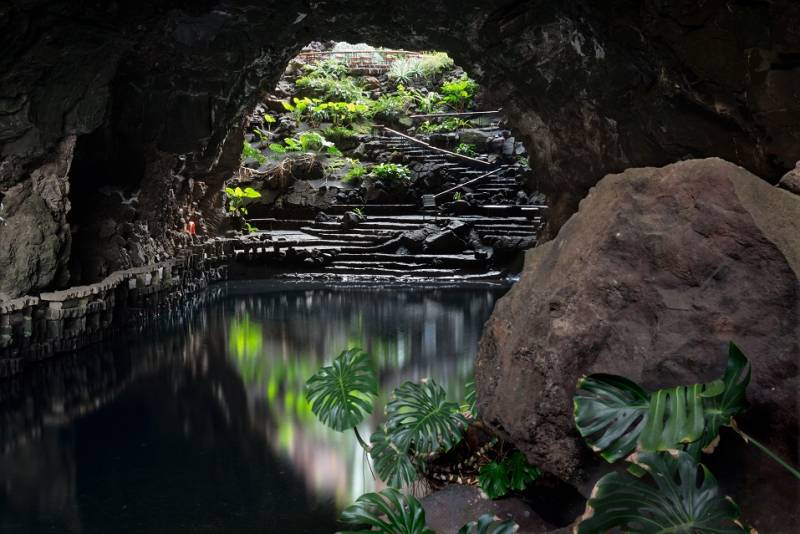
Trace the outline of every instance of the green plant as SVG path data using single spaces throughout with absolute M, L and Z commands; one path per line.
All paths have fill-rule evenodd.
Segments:
M 391 163 L 382 163 L 371 167 L 370 174 L 376 179 L 392 182 L 405 182 L 411 180 L 411 170 L 407 167 L 403 165 Z
M 500 462 L 493 461 L 486 464 L 479 470 L 479 483 L 481 488 L 490 498 L 494 499 L 504 496 L 511 490 L 522 491 L 530 483 L 538 479 L 541 475 L 541 471 L 536 467 L 528 463 L 524 455 L 520 451 L 515 451 Z
M 312 120 L 316 123 L 327 121 L 332 122 L 335 127 L 339 127 L 351 125 L 355 121 L 362 120 L 367 116 L 370 110 L 369 106 L 363 103 L 343 102 L 325 102 L 315 106 L 311 114 Z
M 417 108 L 421 113 L 428 114 L 433 113 L 437 111 L 442 100 L 441 94 L 433 91 L 424 94 L 417 90 L 413 90 L 411 92 Z
M 288 152 L 320 152 L 325 151 L 328 155 L 338 156 L 342 155 L 332 142 L 326 140 L 324 136 L 316 132 L 304 132 L 299 136 L 299 140 L 292 138 L 284 138 L 284 145 L 274 143 L 269 145 L 269 149 L 274 153 L 281 154 Z
M 418 60 L 420 72 L 423 77 L 429 80 L 432 80 L 442 73 L 451 69 L 454 67 L 454 61 L 445 52 L 432 52 L 423 54 Z
M 445 119 L 439 123 L 429 121 L 425 121 L 417 127 L 417 131 L 421 133 L 433 133 L 450 132 L 465 128 L 471 128 L 474 126 L 472 122 L 468 120 L 461 119 L 454 117 Z
M 365 98 L 365 92 L 353 78 L 348 77 L 342 78 L 315 73 L 296 79 L 296 85 L 299 91 L 306 96 L 318 97 L 328 101 L 347 102 L 356 102 Z
M 360 217 L 364 217 L 364 213 L 363 209 L 359 207 L 356 207 L 352 209 L 353 212 Z
M 735 503 L 721 493 L 716 480 L 707 468 L 689 454 L 681 451 L 660 452 L 643 452 L 632 455 L 630 459 L 638 476 L 648 474 L 652 484 L 617 472 L 605 475 L 597 483 L 587 504 L 587 510 L 576 530 L 577 534 L 588 534 L 607 531 L 619 527 L 623 532 L 654 533 L 740 533 L 749 532 L 738 522 L 739 510 Z
M 397 123 L 406 113 L 414 98 L 408 95 L 400 94 L 398 95 L 382 95 L 376 100 L 371 101 L 370 106 L 370 116 L 374 119 L 393 123 Z
M 473 418 L 477 417 L 476 396 L 476 390 L 475 381 L 474 377 L 467 380 L 465 387 L 465 403 L 462 407 L 462 411 L 469 413 Z M 460 200 L 460 196 L 456 199 L 454 194 L 454 200 Z M 457 191 L 456 195 L 461 195 Z
M 392 63 L 387 74 L 389 79 L 398 83 L 407 84 L 413 83 L 414 80 L 423 76 L 423 70 L 419 60 L 415 58 L 398 59 Z
M 597 374 L 581 378 L 574 399 L 574 419 L 579 432 L 591 447 L 610 463 L 625 457 L 633 463 L 627 471 L 637 477 L 649 472 L 656 483 L 656 488 L 642 483 L 634 483 L 616 472 L 599 479 L 594 489 L 585 514 L 578 528 L 579 533 L 595 532 L 618 526 L 632 532 L 745 532 L 736 519 L 738 511 L 731 501 L 720 496 L 713 475 L 699 462 L 700 452 L 713 452 L 721 426 L 729 426 L 748 443 L 752 443 L 800 480 L 800 472 L 737 427 L 733 416 L 745 408 L 745 391 L 750 379 L 750 364 L 735 343 L 730 343 L 727 366 L 722 378 L 708 383 L 661 389 L 649 394 L 630 380 L 615 375 Z M 697 479 L 700 468 L 702 480 Z
M 468 424 L 460 412 L 458 404 L 446 400 L 446 390 L 431 380 L 420 384 L 406 382 L 394 390 L 394 397 L 388 404 L 386 408 L 387 415 L 386 426 L 390 439 L 402 450 L 408 450 L 412 447 L 417 454 L 431 454 L 441 449 L 448 450 L 461 440 L 464 427 Z
M 456 153 L 470 157 L 477 157 L 478 153 L 474 144 L 460 143 L 456 148 Z
M 443 96 L 443 101 L 449 105 L 457 111 L 463 111 L 471 105 L 478 88 L 477 83 L 465 74 L 457 80 L 447 82 L 442 84 L 440 91 Z
M 356 184 L 360 183 L 367 172 L 367 170 L 360 162 L 356 162 L 348 171 L 342 179 L 343 182 L 348 183 Z
M 733 416 L 745 408 L 745 390 L 750 378 L 750 368 L 747 360 L 735 344 L 730 344 L 727 368 L 723 377 L 710 383 L 662 389 L 649 394 L 633 382 L 623 377 L 603 374 L 590 375 L 579 380 L 578 391 L 574 398 L 574 419 L 579 432 L 591 447 L 610 463 L 626 457 L 636 449 L 642 451 L 656 451 L 687 447 L 695 457 L 718 436 L 720 426 L 731 426 Z
M 248 211 L 244 204 L 244 199 L 248 198 L 252 199 L 262 197 L 261 193 L 255 190 L 251 187 L 242 188 L 237 186 L 236 188 L 226 187 L 224 191 L 228 200 L 228 211 L 235 214 L 243 219 L 246 228 L 249 233 L 257 232 L 257 228 L 253 226 L 244 218 L 248 215 Z
M 328 366 L 322 368 L 306 382 L 306 394 L 314 413 L 322 423 L 338 431 L 356 427 L 372 409 L 372 400 L 378 393 L 377 379 L 370 363 L 368 355 L 359 349 L 353 348 L 344 351 Z
M 241 161 L 249 158 L 255 159 L 262 166 L 267 160 L 266 156 L 263 155 L 260 150 L 259 150 L 246 141 L 243 144 L 243 148 L 241 156 Z
M 324 60 L 309 64 L 303 66 L 303 69 L 309 74 L 338 78 L 342 78 L 348 74 L 349 70 L 346 64 L 334 58 L 328 58 Z
M 344 510 L 341 515 L 340 520 L 345 523 L 352 525 L 368 525 L 371 530 L 387 534 L 436 534 L 431 529 L 427 528 L 424 509 L 418 500 L 410 495 L 405 495 L 392 488 L 388 488 L 378 493 L 367 493 L 358 498 L 355 503 Z M 339 534 L 350 534 L 354 531 L 339 532 Z
M 477 521 L 473 521 L 466 524 L 459 529 L 458 534 L 512 534 L 517 531 L 518 527 L 512 519 L 501 520 L 490 514 L 483 514 Z

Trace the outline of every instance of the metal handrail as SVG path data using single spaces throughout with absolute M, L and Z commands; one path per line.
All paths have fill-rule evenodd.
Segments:
M 487 173 L 452 187 L 446 190 L 441 192 L 434 195 L 434 199 L 450 193 L 462 188 L 467 187 L 503 169 L 501 168 L 497 168 Z
M 407 135 L 382 125 L 375 125 L 376 128 L 382 129 L 431 150 L 446 154 L 448 156 L 478 164 L 485 166 L 492 166 L 493 164 L 488 162 L 467 156 L 453 152 L 431 145 L 412 136 Z

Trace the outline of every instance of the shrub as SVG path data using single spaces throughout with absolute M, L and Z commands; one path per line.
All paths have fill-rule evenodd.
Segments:
M 478 154 L 476 150 L 476 146 L 473 144 L 460 143 L 456 148 L 455 152 L 459 154 L 474 158 L 478 156 Z
M 257 160 L 259 164 L 263 165 L 267 159 L 258 149 L 254 147 L 249 143 L 245 141 L 243 144 L 243 148 L 241 158 L 243 160 L 250 158 Z
M 423 77 L 427 79 L 432 79 L 444 72 L 454 68 L 454 61 L 445 52 L 433 52 L 431 53 L 426 53 L 418 60 Z
M 346 64 L 334 58 L 329 58 L 315 63 L 304 65 L 304 69 L 308 75 L 315 75 L 336 78 L 342 78 L 348 75 L 349 70 Z
M 367 169 L 359 162 L 356 162 L 348 171 L 342 179 L 343 182 L 352 184 L 356 185 L 359 184 L 367 173 Z
M 403 182 L 411 180 L 411 170 L 407 167 L 403 165 L 391 163 L 381 163 L 371 168 L 370 173 L 375 179 L 391 182 Z
M 467 120 L 452 117 L 444 120 L 440 123 L 437 123 L 429 121 L 425 121 L 416 128 L 419 133 L 430 133 L 451 132 L 460 129 L 473 127 L 473 123 Z
M 460 79 L 442 84 L 440 91 L 443 96 L 443 101 L 458 111 L 463 111 L 473 103 L 474 96 L 477 91 L 478 87 L 476 82 L 464 74 Z
M 405 115 L 412 101 L 412 97 L 402 94 L 396 95 L 383 95 L 371 103 L 370 108 L 370 113 L 373 119 L 394 123 L 398 122 L 401 117 Z
M 317 123 L 325 121 L 330 121 L 335 126 L 344 126 L 349 125 L 358 120 L 364 119 L 368 114 L 370 109 L 367 105 L 362 103 L 342 102 L 325 102 L 316 105 L 311 113 L 312 120 Z
M 356 82 L 352 77 L 346 77 L 341 79 L 331 76 L 316 74 L 311 74 L 297 79 L 296 84 L 299 91 L 306 96 L 318 97 L 328 101 L 345 102 L 354 102 L 365 99 L 365 92 Z
M 410 84 L 416 79 L 422 77 L 423 71 L 419 60 L 415 58 L 409 58 L 407 59 L 400 59 L 393 62 L 390 67 L 387 75 L 390 80 L 404 84 Z

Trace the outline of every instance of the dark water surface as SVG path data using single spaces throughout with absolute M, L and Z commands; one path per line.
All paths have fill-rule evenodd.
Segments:
M 373 416 L 359 428 L 367 436 L 378 424 L 388 392 L 403 381 L 428 377 L 444 385 L 453 400 L 463 399 L 463 385 L 471 374 L 482 326 L 505 289 L 495 287 L 321 288 L 244 283 L 229 286 L 225 297 L 182 314 L 176 314 L 139 333 L 121 336 L 106 348 L 52 360 L 31 368 L 19 379 L 0 383 L 0 533 L 334 533 L 338 511 L 363 492 L 382 487 L 374 482 L 352 433 L 336 433 L 317 423 L 302 393 L 305 380 L 344 348 L 359 346 L 371 353 L 384 390 Z

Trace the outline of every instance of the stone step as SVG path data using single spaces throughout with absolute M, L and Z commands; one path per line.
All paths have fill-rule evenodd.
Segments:
M 476 259 L 473 254 L 412 254 L 406 255 L 402 254 L 380 253 L 361 254 L 353 253 L 341 253 L 336 256 L 335 262 L 342 262 L 363 261 L 367 256 L 371 261 L 380 262 L 391 262 L 412 263 L 425 265 L 440 264 L 451 267 L 470 268 L 474 268 L 479 267 L 484 264 L 483 260 Z
M 455 276 L 463 273 L 458 269 L 453 269 L 441 268 L 443 269 L 421 267 L 421 268 L 400 269 L 375 266 L 342 266 L 330 264 L 324 267 L 324 272 L 328 273 L 349 274 L 370 274 L 393 275 L 399 276 L 404 275 L 412 275 L 422 277 Z
M 429 267 L 434 264 L 419 263 L 413 262 L 387 261 L 356 260 L 341 261 L 337 259 L 328 264 L 329 267 L 353 268 L 376 269 L 391 269 L 401 271 L 414 271 L 430 269 L 447 269 L 455 271 L 460 270 L 460 266 L 448 264 L 444 262 L 437 264 L 433 267 Z M 365 257 L 371 257 L 366 254 Z M 479 266 L 476 263 L 475 267 Z
M 410 214 L 418 212 L 418 206 L 415 204 L 376 204 L 356 205 L 338 204 L 330 207 L 324 210 L 327 215 L 340 215 L 348 211 L 353 211 L 357 208 L 362 210 L 362 212 L 368 216 L 375 215 Z
M 301 227 L 313 222 L 306 219 L 299 219 L 295 220 L 289 219 L 263 218 L 250 219 L 252 225 L 260 230 L 299 230 Z

